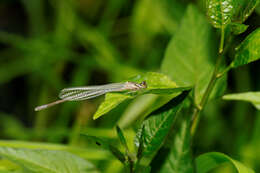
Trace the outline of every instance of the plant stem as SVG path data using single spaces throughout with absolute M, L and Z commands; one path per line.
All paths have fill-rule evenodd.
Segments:
M 224 43 L 225 32 L 225 28 L 223 25 L 221 28 L 221 37 L 219 49 L 219 53 L 220 55 L 223 51 Z
M 222 55 L 224 55 L 228 49 L 229 49 L 232 42 L 234 38 L 234 35 L 231 35 L 227 40 L 226 46 L 225 47 L 222 53 Z M 225 74 L 232 68 L 232 62 L 230 65 L 226 67 L 223 71 L 218 73 L 217 76 L 217 78 L 219 78 L 223 76 Z
M 221 38 L 219 46 L 219 51 L 214 71 L 212 75 L 209 83 L 205 92 L 199 105 L 195 107 L 194 107 L 192 115 L 192 122 L 193 120 L 191 127 L 191 136 L 193 137 L 195 134 L 198 124 L 200 120 L 200 113 L 204 108 L 204 107 L 207 102 L 211 92 L 212 92 L 213 89 L 217 80 L 218 79 L 224 75 L 224 74 L 230 70 L 231 66 L 228 66 L 223 72 L 219 72 L 220 67 L 221 65 L 221 61 L 223 56 L 227 51 L 229 48 L 231 43 L 232 43 L 234 36 L 232 35 L 229 36 L 227 40 L 227 42 L 224 47 L 224 42 L 225 38 L 224 37 L 225 31 L 225 27 L 222 27 L 221 30 Z
M 223 76 L 225 74 L 232 68 L 230 64 L 228 67 L 223 70 L 223 71 L 218 73 L 217 76 L 217 78 L 219 78 Z
M 216 65 L 213 73 L 209 83 L 206 90 L 198 107 L 195 107 L 192 116 L 193 122 L 191 128 L 191 134 L 193 137 L 196 131 L 197 127 L 197 126 L 199 122 L 201 114 L 200 115 L 201 109 L 202 111 L 204 107 L 207 102 L 211 92 L 213 89 L 218 78 L 217 77 L 219 68 L 221 63 L 222 57 L 222 55 L 224 54 L 220 53 L 217 59 Z

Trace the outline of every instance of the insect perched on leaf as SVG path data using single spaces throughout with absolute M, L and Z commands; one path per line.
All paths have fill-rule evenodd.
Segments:
M 66 88 L 62 90 L 59 94 L 59 96 L 60 100 L 47 104 L 35 107 L 35 111 L 39 111 L 50 107 L 67 101 L 79 101 L 94 98 L 103 95 L 107 93 L 114 92 L 131 91 L 135 91 L 147 88 L 147 85 L 145 81 L 144 81 L 140 83 L 131 82 L 119 83 L 105 84 L 107 85 L 90 86 L 78 87 Z

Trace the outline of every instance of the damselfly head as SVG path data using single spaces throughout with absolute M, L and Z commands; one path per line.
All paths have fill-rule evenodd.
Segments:
M 144 89 L 147 88 L 147 84 L 146 81 L 143 81 L 139 84 L 138 84 L 140 88 Z
M 146 82 L 144 81 L 140 83 L 131 82 L 127 82 L 125 88 L 125 89 L 132 90 L 138 90 L 147 88 Z
M 137 90 L 138 89 L 143 89 L 147 88 L 147 86 L 146 81 L 142 81 L 141 83 L 134 83 L 134 84 Z

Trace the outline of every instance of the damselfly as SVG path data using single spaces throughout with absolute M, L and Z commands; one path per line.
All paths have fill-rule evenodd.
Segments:
M 79 101 L 94 98 L 105 94 L 111 92 L 133 91 L 135 91 L 146 88 L 147 86 L 146 82 L 144 81 L 140 83 L 129 82 L 121 83 L 115 83 L 103 85 L 95 86 L 75 87 L 62 89 L 59 95 L 60 100 L 47 104 L 39 106 L 35 108 L 35 111 L 39 111 L 50 107 L 67 101 Z

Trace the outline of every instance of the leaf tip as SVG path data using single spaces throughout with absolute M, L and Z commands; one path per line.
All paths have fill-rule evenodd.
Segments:
M 98 114 L 94 114 L 93 119 L 94 120 L 98 119 L 98 118 L 103 115 Z

